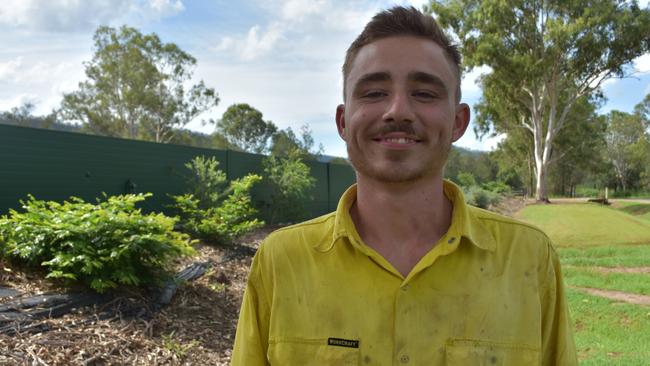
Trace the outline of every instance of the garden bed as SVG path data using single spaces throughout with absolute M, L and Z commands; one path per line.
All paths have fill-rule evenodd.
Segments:
M 242 238 L 239 245 L 230 249 L 217 248 L 203 245 L 197 245 L 198 256 L 176 262 L 176 269 L 181 270 L 193 262 L 209 262 L 213 264 L 204 275 L 179 287 L 170 304 L 159 310 L 154 309 L 143 293 L 131 291 L 121 293 L 103 306 L 85 307 L 61 317 L 35 321 L 36 331 L 18 328 L 13 336 L 0 335 L 0 365 L 111 365 L 118 364 L 141 365 L 195 365 L 199 364 L 228 365 L 242 296 L 252 255 L 263 238 L 270 232 L 271 228 L 264 228 Z M 19 292 L 24 296 L 67 291 L 44 279 L 44 274 L 26 270 L 3 262 L 0 266 L 0 286 L 8 287 Z M 10 298 L 0 298 L 0 305 L 7 302 Z M 101 314 L 113 314 L 109 319 Z

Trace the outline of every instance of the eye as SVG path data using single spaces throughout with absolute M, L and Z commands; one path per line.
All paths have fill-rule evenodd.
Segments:
M 379 99 L 384 97 L 388 95 L 387 94 L 385 91 L 379 90 L 371 90 L 362 94 L 362 98 L 367 99 Z
M 431 91 L 425 90 L 417 90 L 412 93 L 412 96 L 420 100 L 433 100 L 438 98 L 438 97 L 437 93 Z

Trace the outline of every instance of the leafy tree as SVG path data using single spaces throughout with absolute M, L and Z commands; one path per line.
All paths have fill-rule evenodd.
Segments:
M 479 131 L 485 132 L 491 129 L 497 133 L 509 133 L 518 128 L 526 128 L 532 135 L 532 147 L 535 165 L 536 199 L 547 202 L 547 176 L 555 140 L 563 131 L 566 123 L 575 123 L 567 118 L 579 97 L 597 93 L 602 82 L 608 78 L 626 76 L 625 65 L 650 49 L 650 9 L 640 9 L 637 3 L 620 0 L 560 1 L 523 0 L 512 2 L 497 0 L 434 0 L 427 9 L 438 15 L 438 19 L 444 27 L 451 27 L 459 37 L 466 65 L 470 68 L 486 65 L 492 69 L 482 77 L 483 103 L 487 105 L 490 113 L 478 118 Z
M 470 172 L 475 179 L 475 183 L 479 184 L 490 181 L 495 179 L 497 171 L 497 167 L 488 153 L 469 150 L 453 146 L 450 152 L 449 158 L 445 170 L 445 177 L 459 183 L 462 181 L 461 175 L 465 172 Z
M 54 112 L 45 116 L 35 116 L 33 113 L 36 106 L 31 102 L 26 102 L 18 107 L 11 108 L 11 110 L 0 113 L 0 122 L 8 124 L 27 127 L 48 128 L 52 127 L 56 122 L 56 113 Z
M 225 111 L 221 119 L 217 124 L 217 132 L 223 135 L 230 144 L 241 150 L 259 154 L 267 151 L 269 140 L 278 129 L 271 121 L 264 121 L 262 113 L 248 104 L 241 103 L 232 105 Z
M 306 201 L 310 199 L 308 192 L 315 184 L 315 179 L 311 174 L 311 169 L 303 162 L 303 155 L 301 151 L 297 149 L 292 149 L 287 156 L 277 156 L 271 155 L 263 160 L 263 165 L 265 173 L 265 177 L 272 187 L 271 202 L 269 203 L 270 211 L 271 223 L 275 223 L 281 219 L 292 221 L 296 221 L 304 218 L 304 205 Z
M 285 128 L 287 129 L 277 131 L 272 137 L 272 141 L 270 151 L 271 155 L 278 156 L 288 156 L 292 150 L 298 150 L 305 158 L 309 157 L 313 158 L 322 155 L 324 148 L 321 143 L 317 149 L 314 148 L 315 141 L 313 140 L 312 132 L 307 124 L 300 127 L 300 137 L 299 139 L 290 127 Z
M 597 115 L 596 110 L 599 106 L 596 102 L 589 101 L 586 97 L 581 97 L 569 113 L 568 120 L 573 123 L 567 123 L 562 134 L 558 135 L 553 148 L 551 158 L 552 163 L 549 172 L 550 184 L 549 188 L 556 194 L 565 196 L 574 194 L 578 185 L 589 181 L 593 183 L 600 182 L 609 167 L 605 154 L 605 141 L 606 123 L 603 117 Z
M 168 142 L 173 139 L 174 129 L 183 127 L 203 112 L 217 105 L 220 100 L 213 89 L 206 87 L 203 81 L 188 87 L 188 83 L 192 77 L 192 70 L 197 60 L 172 43 L 163 43 L 155 33 L 144 35 L 134 28 L 123 26 L 118 30 L 110 27 L 102 26 L 97 29 L 94 35 L 94 56 L 90 62 L 85 63 L 85 72 L 88 80 L 80 83 L 77 91 L 64 95 L 61 112 L 64 119 L 81 122 L 87 130 L 103 135 L 133 138 L 141 138 L 158 142 Z
M 616 178 L 623 191 L 626 191 L 632 185 L 638 185 L 641 174 L 650 162 L 648 145 L 649 137 L 645 129 L 644 122 L 638 114 L 633 114 L 617 111 L 612 111 L 607 117 L 608 128 L 606 138 L 607 152 L 613 166 Z

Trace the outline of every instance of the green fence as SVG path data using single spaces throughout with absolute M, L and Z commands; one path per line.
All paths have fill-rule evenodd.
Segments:
M 196 156 L 215 157 L 219 162 L 220 169 L 226 172 L 228 179 L 234 179 L 250 173 L 262 173 L 261 161 L 265 156 L 226 150 L 220 150 L 156 143 L 40 129 L 0 125 L 0 214 L 6 213 L 9 208 L 19 208 L 19 200 L 31 194 L 38 199 L 61 201 L 73 196 L 92 201 L 103 194 L 112 195 L 135 192 L 150 192 L 154 195 L 144 203 L 143 208 L 148 211 L 159 211 L 168 212 L 169 194 L 181 194 L 185 188 L 183 175 L 190 172 L 183 165 Z M 305 204 L 308 217 L 315 217 L 334 210 L 341 194 L 355 179 L 354 171 L 348 165 L 307 161 L 316 182 L 310 196 L 314 198 Z M 268 207 L 270 188 L 261 182 L 253 191 L 253 199 L 260 208 Z

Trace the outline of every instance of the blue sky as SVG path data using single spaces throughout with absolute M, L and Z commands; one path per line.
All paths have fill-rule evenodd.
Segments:
M 342 81 L 340 71 L 345 49 L 375 12 L 394 4 L 411 4 L 420 8 L 425 0 L 398 1 L 282 0 L 105 0 L 83 1 L 55 0 L 3 0 L 0 6 L 0 110 L 7 110 L 29 100 L 37 105 L 36 114 L 45 114 L 60 104 L 62 93 L 75 90 L 79 82 L 85 79 L 83 62 L 92 58 L 92 36 L 98 25 L 118 26 L 125 24 L 135 27 L 146 33 L 155 32 L 166 42 L 174 42 L 197 59 L 196 80 L 202 79 L 219 93 L 221 100 L 219 106 L 200 118 L 219 118 L 228 106 L 235 103 L 249 103 L 281 128 L 291 127 L 297 130 L 303 124 L 309 124 L 316 140 L 324 145 L 326 154 L 345 157 L 345 147 L 336 132 L 334 121 L 335 106 L 341 102 Z M 600 112 L 605 113 L 613 109 L 629 111 L 650 92 L 650 53 L 636 60 L 631 66 L 636 71 L 633 78 L 607 81 L 602 87 L 608 100 Z M 466 74 L 462 84 L 464 101 L 472 105 L 479 100 L 481 93 L 475 82 L 481 70 Z M 491 150 L 498 139 L 477 140 L 471 129 L 456 145 L 479 150 Z M 210 133 L 214 127 L 204 126 L 197 120 L 190 124 L 190 128 Z

